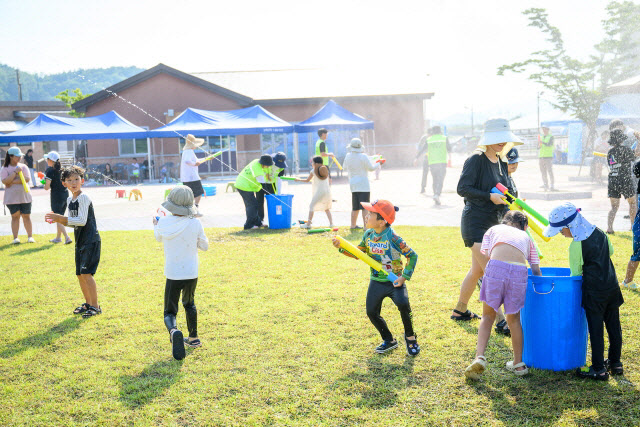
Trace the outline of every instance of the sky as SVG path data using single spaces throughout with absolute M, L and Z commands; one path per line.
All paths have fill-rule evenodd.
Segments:
M 0 62 L 25 71 L 46 74 L 88 68 L 132 65 L 147 68 L 162 63 L 186 72 L 306 68 L 345 69 L 361 73 L 364 80 L 383 73 L 388 78 L 416 78 L 416 85 L 436 94 L 427 104 L 428 115 L 436 119 L 470 115 L 472 106 L 477 121 L 498 116 L 509 118 L 535 112 L 539 87 L 522 75 L 496 76 L 498 66 L 526 59 L 529 54 L 546 46 L 542 32 L 530 27 L 522 11 L 531 7 L 546 8 L 553 25 L 559 27 L 571 55 L 586 58 L 603 35 L 601 22 L 606 16 L 606 0 L 582 0 L 578 2 L 551 0 L 530 1 L 516 0 L 383 1 L 375 0 L 325 0 L 321 2 L 278 0 L 194 1 L 136 0 L 82 1 L 0 0 Z M 551 107 L 542 94 L 540 109 L 547 112 Z

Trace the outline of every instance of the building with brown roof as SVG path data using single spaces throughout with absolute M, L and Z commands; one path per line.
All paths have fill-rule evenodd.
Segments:
M 189 107 L 207 110 L 234 110 L 258 104 L 291 124 L 306 120 L 331 99 L 350 111 L 375 122 L 375 131 L 362 131 L 365 142 L 371 150 L 384 155 L 389 166 L 408 165 L 413 158 L 416 144 L 425 129 L 424 102 L 432 97 L 433 93 L 419 89 L 414 80 L 396 80 L 317 70 L 292 70 L 237 72 L 200 72 L 188 73 L 160 64 L 73 104 L 73 109 L 91 117 L 113 110 L 138 126 L 154 129 L 168 123 Z M 275 146 L 287 150 L 288 156 L 292 155 L 293 135 L 240 135 L 228 137 L 208 137 L 209 149 L 229 147 L 235 153 L 226 166 L 212 161 L 202 172 L 219 173 L 233 173 L 264 152 L 272 152 Z M 103 140 L 88 142 L 88 163 L 129 163 L 132 157 L 147 158 L 147 141 Z M 155 164 L 156 176 L 160 165 L 170 162 L 175 166 L 179 163 L 179 137 L 173 138 L 155 138 L 150 142 L 151 157 Z M 361 132 L 329 132 L 329 150 L 343 155 L 349 140 Z M 313 153 L 316 135 L 299 135 L 301 166 L 306 166 L 309 158 Z

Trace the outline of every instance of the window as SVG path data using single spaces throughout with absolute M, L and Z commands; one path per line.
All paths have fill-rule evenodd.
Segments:
M 147 138 L 138 138 L 136 139 L 119 139 L 119 152 L 121 156 L 125 155 L 146 154 L 148 153 L 147 148 Z
M 197 137 L 205 139 L 205 143 L 201 146 L 199 148 L 204 151 L 211 152 L 216 152 L 222 150 L 227 150 L 236 151 L 236 136 L 210 136 L 208 137 Z M 185 142 L 185 138 L 180 138 L 180 152 L 184 151 Z

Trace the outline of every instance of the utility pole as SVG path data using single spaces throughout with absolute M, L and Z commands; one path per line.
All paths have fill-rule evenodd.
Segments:
M 471 106 L 471 137 L 475 136 L 474 135 L 474 115 L 473 106 Z
M 17 81 L 18 89 L 19 100 L 22 101 L 22 96 L 21 85 L 20 80 L 19 71 L 20 70 L 16 69 L 16 77 Z

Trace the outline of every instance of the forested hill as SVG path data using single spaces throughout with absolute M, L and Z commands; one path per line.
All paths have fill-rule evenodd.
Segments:
M 58 93 L 67 89 L 72 90 L 80 87 L 83 94 L 92 94 L 134 75 L 145 69 L 133 67 L 118 67 L 87 69 L 48 75 L 34 74 L 20 71 L 20 82 L 22 86 L 22 101 L 53 101 Z M 15 101 L 19 100 L 15 69 L 0 63 L 0 101 Z

